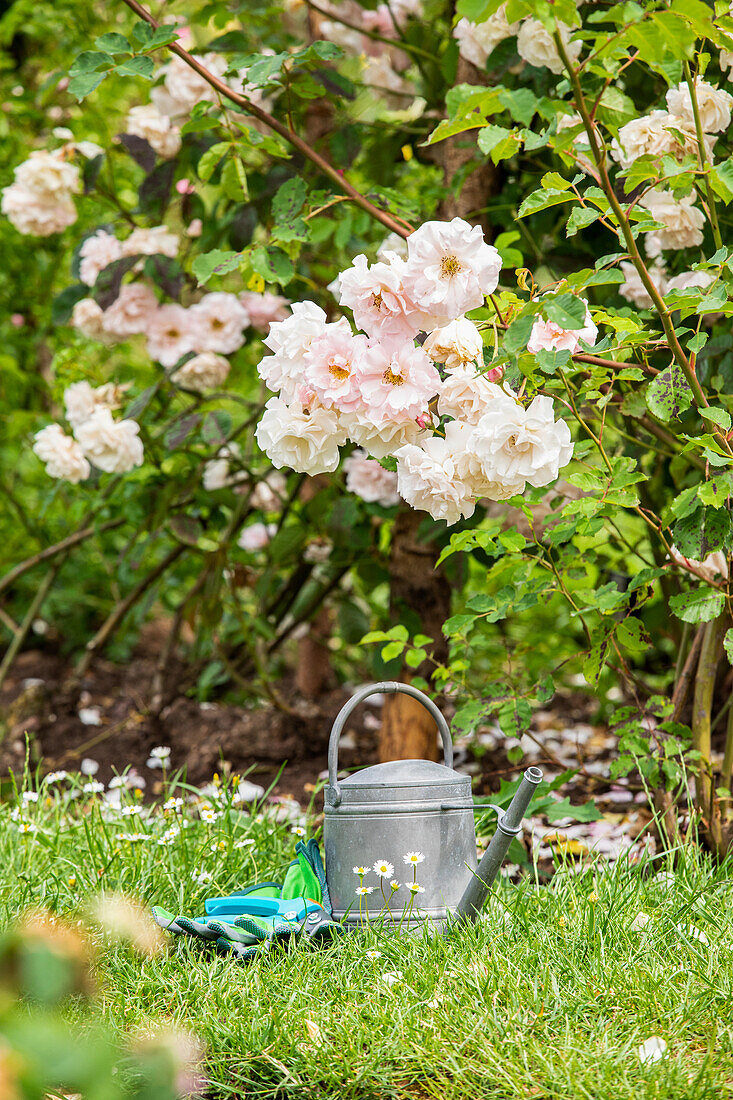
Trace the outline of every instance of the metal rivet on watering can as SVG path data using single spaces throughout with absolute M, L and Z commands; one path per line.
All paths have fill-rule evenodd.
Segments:
M 454 911 L 461 919 L 474 921 L 524 811 L 516 819 L 516 797 L 506 814 L 500 815 L 498 833 L 478 868 L 476 857 L 476 844 L 470 776 L 454 772 L 452 742 L 447 722 L 432 700 L 412 686 L 389 681 L 366 687 L 356 693 L 339 712 L 331 733 L 328 752 L 329 780 L 324 802 L 324 838 L 326 875 L 335 919 L 357 924 L 365 919 L 356 891 L 363 879 L 375 888 L 376 912 L 389 910 L 398 920 L 408 908 L 411 896 L 404 882 L 394 893 L 386 881 L 384 896 L 378 888 L 379 879 L 374 871 L 361 878 L 353 872 L 355 867 L 370 868 L 378 860 L 393 864 L 396 878 L 408 870 L 404 862 L 406 854 L 418 852 L 425 857 L 415 867 L 421 892 L 415 895 L 407 925 L 414 926 L 428 920 L 443 924 Z M 444 764 L 423 760 L 402 760 L 379 764 L 338 781 L 338 744 L 348 716 L 363 700 L 374 694 L 400 692 L 418 699 L 436 720 L 442 741 Z M 507 841 L 498 863 L 494 860 L 504 841 L 493 846 L 499 836 Z M 539 779 L 529 781 L 530 797 Z M 491 865 L 485 862 L 492 851 Z

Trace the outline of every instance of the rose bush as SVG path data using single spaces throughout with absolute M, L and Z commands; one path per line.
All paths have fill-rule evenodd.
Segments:
M 36 427 L 35 452 L 70 501 L 89 493 L 81 527 L 136 523 L 134 542 L 155 539 L 157 560 L 97 631 L 81 667 L 164 574 L 177 577 L 173 640 L 191 606 L 214 628 L 203 645 L 218 677 L 267 672 L 278 646 L 346 582 L 346 605 L 386 626 L 385 607 L 365 598 L 385 569 L 393 494 L 426 515 L 423 535 L 463 584 L 445 629 L 450 651 L 434 658 L 434 685 L 463 697 L 457 724 L 467 731 L 493 713 L 507 734 L 520 737 L 558 679 L 581 675 L 594 691 L 622 685 L 626 705 L 616 714 L 621 750 L 614 774 L 638 766 L 665 806 L 682 781 L 685 758 L 694 771 L 698 811 L 709 841 L 721 852 L 730 844 L 733 721 L 720 759 L 711 746 L 716 677 L 733 645 L 726 564 L 731 544 L 731 277 L 726 239 L 733 188 L 726 137 L 733 99 L 726 89 L 733 32 L 731 12 L 689 0 L 607 7 L 561 0 L 459 0 L 456 10 L 431 1 L 367 9 L 351 2 L 263 11 L 245 25 L 238 2 L 204 22 L 157 22 L 136 3 L 119 4 L 114 25 L 73 59 L 65 103 L 81 131 L 19 157 L 3 194 L 3 211 L 20 234 L 45 238 L 85 223 L 73 251 L 74 278 L 55 304 L 61 332 L 54 374 L 66 382 L 66 416 Z M 386 661 L 402 656 L 423 672 L 436 640 L 421 633 L 419 619 L 371 633 Z M 86 112 L 111 85 L 136 99 L 119 105 L 121 136 L 99 149 L 81 136 Z M 24 623 L 36 617 L 62 559 L 26 606 Z M 543 617 L 554 626 L 545 661 L 533 627 Z M 286 489 L 261 504 L 275 467 L 286 472 Z M 260 639 L 242 626 L 243 607 L 263 625 Z M 11 659 L 28 630 L 14 630 Z M 71 348 L 94 368 L 75 368 Z M 14 584 L 38 563 L 16 567 Z M 693 697 L 691 729 L 682 723 Z

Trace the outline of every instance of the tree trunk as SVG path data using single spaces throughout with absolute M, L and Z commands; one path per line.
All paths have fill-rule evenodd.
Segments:
M 295 682 L 297 690 L 307 698 L 318 698 L 327 687 L 331 676 L 330 654 L 327 643 L 330 632 L 330 615 L 327 608 L 323 607 L 308 625 L 308 632 L 298 641 L 298 659 Z
M 714 792 L 714 776 L 711 755 L 711 715 L 716 677 L 722 650 L 723 638 L 728 625 L 726 614 L 705 625 L 695 683 L 692 717 L 693 748 L 700 754 L 696 772 L 696 800 L 708 842 L 715 853 L 722 858 L 726 853 L 730 839 L 726 834 L 719 801 Z

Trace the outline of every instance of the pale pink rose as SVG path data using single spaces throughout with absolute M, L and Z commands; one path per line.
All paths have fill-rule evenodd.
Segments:
M 397 474 L 384 469 L 376 460 L 369 458 L 363 450 L 357 449 L 344 460 L 343 467 L 346 477 L 346 488 L 366 502 L 379 504 L 385 508 L 398 504 L 400 498 L 397 489 Z
M 20 328 L 24 327 L 25 323 L 25 316 L 20 313 L 12 313 L 10 316 L 10 322 L 13 327 Z
M 188 360 L 171 375 L 171 381 L 177 385 L 194 392 L 203 393 L 221 386 L 228 376 L 230 365 L 227 359 L 217 353 L 205 351 Z
M 407 343 L 384 342 L 369 347 L 364 355 L 361 379 L 361 392 L 364 404 L 374 419 L 401 421 L 407 419 L 414 419 L 426 413 L 429 402 L 440 390 L 440 377 L 433 363 L 423 350 Z
M 555 75 L 562 75 L 565 71 L 564 64 L 560 57 L 553 37 L 539 20 L 531 18 L 523 21 L 520 27 L 517 40 L 517 49 L 521 58 L 531 65 L 539 68 L 546 67 Z M 571 41 L 570 37 L 574 32 L 574 28 L 558 21 L 557 28 L 571 64 L 576 64 L 583 44 L 579 41 Z
M 161 113 L 154 103 L 131 107 L 127 117 L 126 126 L 127 133 L 144 139 L 158 155 L 165 159 L 169 159 L 176 156 L 181 147 L 181 136 L 179 128 L 173 124 L 169 116 Z
M 398 421 L 392 420 L 375 419 L 368 411 L 360 410 L 354 413 L 340 414 L 339 421 L 348 439 L 362 447 L 366 453 L 378 458 L 394 455 L 399 448 L 407 444 L 417 444 L 425 434 L 424 427 L 409 418 Z
M 261 332 L 268 333 L 271 322 L 282 321 L 289 317 L 288 308 L 289 304 L 286 298 L 269 292 L 260 293 L 254 292 L 241 292 L 238 297 L 248 314 L 251 327 Z
M 711 272 L 701 271 L 685 271 L 669 279 L 666 292 L 671 291 L 683 291 L 693 288 L 706 289 L 716 280 Z
M 476 425 L 460 419 L 455 419 L 445 424 L 445 436 L 447 445 L 454 459 L 457 476 L 465 484 L 470 495 L 475 498 L 486 498 L 493 501 L 502 501 L 524 492 L 526 485 L 524 477 L 500 474 L 494 465 L 484 462 L 481 440 L 477 442 L 475 437 Z
M 70 323 L 89 339 L 101 341 L 107 341 L 107 336 L 104 327 L 104 315 L 102 309 L 93 298 L 83 298 L 74 304 Z
M 224 292 L 213 292 L 206 295 L 189 310 L 190 318 L 195 334 L 195 350 L 229 354 L 239 349 L 244 342 L 244 329 L 249 325 L 249 315 L 235 294 Z
M 66 435 L 58 424 L 51 424 L 39 431 L 34 437 L 33 449 L 39 459 L 45 463 L 47 475 L 56 479 L 63 479 L 75 484 L 89 477 L 91 470 L 80 446 L 74 439 Z
M 264 512 L 278 511 L 284 502 L 287 489 L 287 482 L 285 477 L 277 471 L 271 471 L 266 477 L 255 484 L 251 497 L 251 503 L 254 508 Z
M 303 360 L 310 343 L 326 330 L 327 321 L 325 312 L 312 301 L 293 303 L 291 314 L 284 320 L 271 323 L 269 333 L 262 342 L 275 354 L 263 358 L 256 369 L 268 388 L 274 392 L 282 391 L 285 397 L 292 397 L 297 386 L 303 382 L 304 367 Z M 350 335 L 351 329 L 345 318 L 338 322 Z
M 222 488 L 244 484 L 247 480 L 247 473 L 240 469 L 230 473 L 230 462 L 241 460 L 241 450 L 237 442 L 233 441 L 222 446 L 217 453 L 216 458 L 209 461 L 205 464 L 203 476 L 203 486 L 208 491 L 214 491 Z
M 628 261 L 622 261 L 619 265 L 621 271 L 624 276 L 624 283 L 619 285 L 619 294 L 638 308 L 652 308 L 653 302 L 634 264 Z M 648 269 L 653 284 L 662 296 L 667 292 L 668 282 L 667 272 L 662 262 Z
M 559 470 L 569 462 L 573 452 L 573 446 L 567 424 L 561 420 L 555 422 L 552 398 L 538 395 L 526 409 L 512 397 L 505 394 L 491 402 L 484 414 L 473 429 L 469 449 L 480 463 L 487 481 L 510 482 L 523 479 L 535 487 L 545 486 L 557 478 Z
M 186 229 L 187 236 L 191 238 L 197 238 L 201 236 L 203 229 L 203 224 L 200 218 L 194 218 L 189 224 Z
M 265 548 L 277 532 L 277 524 L 265 524 L 260 522 L 256 522 L 244 528 L 241 533 L 237 541 L 237 545 L 242 549 L 248 552 L 256 552 Z
M 314 338 L 304 356 L 304 382 L 324 406 L 346 412 L 354 410 L 362 405 L 360 382 L 364 357 L 368 346 L 366 337 L 352 335 L 347 326 L 328 324 L 322 335 Z
M 357 326 L 372 337 L 381 339 L 388 338 L 412 340 L 418 330 L 418 326 L 410 316 L 410 311 L 403 291 L 401 277 L 406 263 L 395 256 L 390 263 L 378 262 L 370 266 L 364 255 L 357 255 L 351 267 L 339 275 L 340 304 L 352 309 Z
M 728 564 L 728 555 L 722 551 L 713 552 L 702 561 L 684 557 L 673 544 L 670 548 L 670 555 L 677 564 L 690 571 L 696 571 L 698 575 L 709 581 L 728 580 L 729 573 Z
M 139 436 L 139 425 L 134 420 L 126 419 L 115 421 L 108 407 L 99 407 L 75 431 L 75 436 L 85 455 L 97 469 L 110 473 L 124 473 L 142 464 L 144 457 L 143 446 Z
M 77 215 L 75 204 L 68 194 L 51 195 L 33 192 L 22 186 L 11 184 L 2 191 L 1 211 L 21 234 L 44 237 L 61 232 L 76 221 Z
M 462 367 L 450 372 L 442 382 L 437 405 L 438 411 L 441 416 L 447 415 L 473 424 L 477 423 L 492 401 L 503 394 L 501 388 L 487 380 L 486 375 L 476 372 L 474 367 Z
M 165 367 L 172 367 L 186 354 L 195 350 L 194 345 L 196 330 L 189 315 L 190 311 L 177 304 L 167 304 L 160 307 L 150 315 L 146 331 L 148 351 L 151 357 Z
M 112 336 L 123 337 L 147 332 L 147 329 L 153 315 L 158 310 L 158 302 L 154 292 L 148 284 L 139 281 L 123 285 L 116 300 L 104 311 L 103 322 L 105 331 Z
M 424 351 L 436 362 L 445 363 L 449 371 L 470 363 L 483 362 L 483 342 L 481 334 L 474 323 L 465 317 L 460 317 L 440 328 L 434 330 L 423 344 Z
M 463 518 L 470 518 L 475 509 L 475 502 L 469 488 L 459 477 L 455 456 L 447 439 L 436 436 L 429 436 L 423 441 L 421 446 L 407 445 L 396 451 L 398 492 L 406 502 L 416 509 L 426 511 L 436 520 L 444 520 L 449 527 Z
M 499 43 L 507 38 L 517 34 L 520 26 L 519 22 L 509 23 L 506 16 L 506 4 L 502 4 L 492 16 L 482 22 L 474 23 L 465 18 L 460 19 L 453 30 L 453 36 L 458 41 L 460 54 L 479 68 L 484 68 L 488 58 Z
M 306 409 L 299 405 L 289 405 L 279 397 L 275 396 L 268 401 L 256 432 L 257 443 L 277 468 L 289 467 L 295 471 L 312 475 L 332 472 L 337 468 L 340 457 L 339 446 L 346 440 L 335 411 L 316 406 Z
M 539 351 L 557 351 L 566 350 L 574 354 L 581 349 L 581 341 L 592 347 L 595 343 L 598 333 L 597 328 L 593 321 L 586 303 L 586 314 L 585 321 L 582 327 L 578 329 L 564 329 L 553 321 L 546 320 L 539 315 L 535 319 L 527 345 L 527 350 L 536 355 Z
M 485 243 L 481 226 L 472 226 L 461 218 L 454 218 L 451 222 L 428 221 L 408 237 L 408 260 L 402 276 L 402 284 L 407 301 L 420 316 L 420 326 L 429 332 L 482 305 L 485 297 L 496 289 L 502 262 L 497 249 Z
M 94 286 L 101 271 L 122 257 L 122 245 L 116 237 L 105 230 L 98 230 L 84 241 L 79 251 L 80 262 L 79 269 L 79 276 L 82 282 L 89 286 Z

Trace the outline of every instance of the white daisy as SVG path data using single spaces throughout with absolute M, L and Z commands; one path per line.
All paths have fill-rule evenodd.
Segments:
M 381 861 L 376 861 L 373 865 L 373 869 L 381 878 L 390 878 L 394 872 L 394 865 L 385 860 Z
M 355 891 L 357 895 L 362 896 L 367 895 L 373 892 L 374 887 L 371 886 L 367 887 L 362 885 L 357 887 Z
M 405 864 L 410 865 L 417 865 L 425 860 L 425 855 L 420 852 L 408 852 L 403 858 Z

